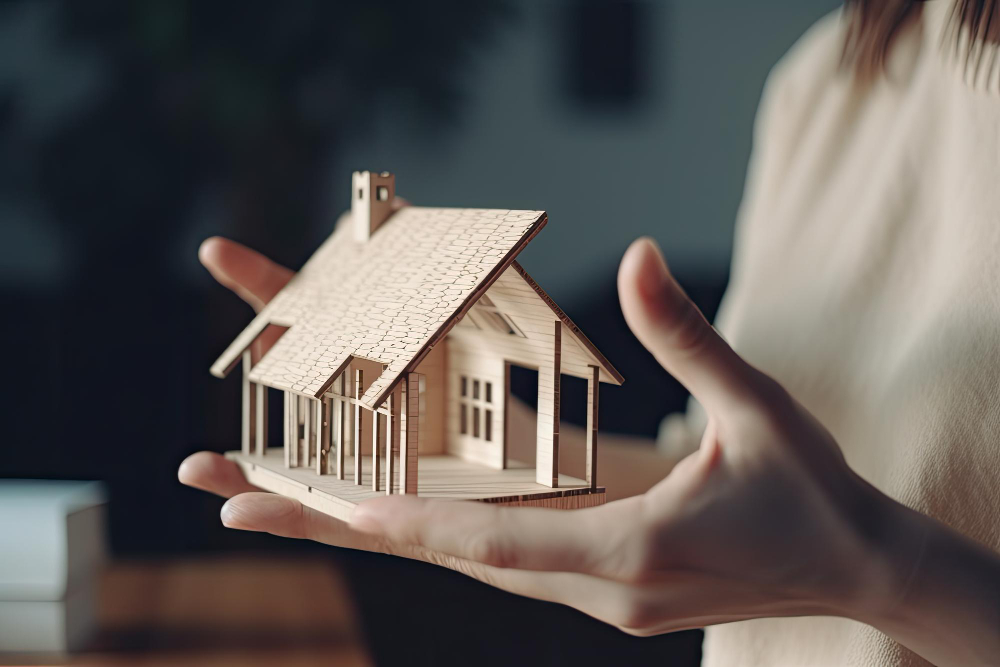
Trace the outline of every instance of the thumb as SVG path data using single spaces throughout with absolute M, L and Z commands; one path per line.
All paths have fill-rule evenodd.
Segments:
M 709 412 L 723 409 L 752 396 L 756 371 L 738 356 L 713 328 L 671 275 L 656 242 L 646 236 L 633 242 L 624 255 L 618 274 L 619 299 L 625 319 L 633 333 L 662 366 L 682 383 Z

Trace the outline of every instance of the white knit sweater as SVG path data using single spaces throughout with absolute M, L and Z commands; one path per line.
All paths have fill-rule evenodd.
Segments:
M 892 51 L 887 75 L 869 87 L 860 86 L 839 66 L 844 30 L 839 13 L 827 17 L 810 30 L 770 74 L 759 112 L 745 198 L 740 213 L 732 278 L 719 318 L 719 330 L 747 360 L 779 380 L 832 431 L 853 468 L 885 493 L 1000 551 L 1000 54 L 987 50 L 974 77 L 942 42 L 949 2 L 927 3 L 919 22 L 908 29 Z M 708 629 L 704 657 L 709 666 L 922 665 L 926 663 L 876 630 L 848 620 L 818 617 L 748 621 Z

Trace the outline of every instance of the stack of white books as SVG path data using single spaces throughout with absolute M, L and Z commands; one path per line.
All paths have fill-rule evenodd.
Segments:
M 24 480 L 0 480 L 0 652 L 67 652 L 83 648 L 91 637 L 96 627 L 96 601 L 99 570 L 105 559 L 105 494 L 101 484 L 93 482 Z

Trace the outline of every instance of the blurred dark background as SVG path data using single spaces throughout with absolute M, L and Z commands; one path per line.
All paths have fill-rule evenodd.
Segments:
M 551 222 L 519 260 L 625 374 L 626 385 L 602 393 L 602 428 L 653 437 L 664 414 L 684 408 L 685 394 L 629 336 L 617 305 L 614 272 L 626 244 L 642 233 L 657 237 L 680 280 L 710 315 L 725 289 L 735 216 L 749 152 L 753 116 L 765 74 L 809 24 L 838 4 L 830 0 L 696 3 L 575 0 L 301 2 L 5 1 L 0 6 L 0 271 L 5 359 L 0 476 L 106 480 L 110 491 L 110 539 L 115 556 L 136 557 L 230 550 L 288 551 L 317 547 L 223 530 L 217 519 L 221 500 L 179 486 L 174 473 L 181 459 L 198 449 L 230 450 L 239 438 L 239 383 L 213 380 L 207 367 L 251 317 L 250 309 L 212 281 L 196 260 L 197 245 L 208 235 L 225 234 L 297 268 L 330 231 L 347 203 L 351 170 L 392 169 L 400 196 L 425 205 L 545 209 Z M 694 664 L 701 648 L 698 632 L 647 640 L 631 639 L 569 610 L 507 596 L 433 567 L 323 548 L 357 579 L 376 579 L 383 596 L 356 594 L 376 658 L 393 663 L 392 649 L 376 638 L 403 594 L 418 598 L 430 625 L 468 630 L 459 646 L 434 644 L 431 631 L 418 648 L 443 663 L 528 654 L 554 664 L 614 656 L 634 663 Z

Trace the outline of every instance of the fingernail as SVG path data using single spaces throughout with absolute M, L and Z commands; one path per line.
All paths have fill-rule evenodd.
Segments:
M 220 518 L 223 525 L 228 528 L 239 528 L 239 519 L 240 511 L 238 507 L 233 505 L 230 499 L 227 501 L 220 510 Z
M 245 493 L 230 499 L 223 506 L 220 512 L 220 517 L 223 525 L 229 528 L 248 530 L 259 530 L 261 526 L 274 522 L 280 523 L 297 510 L 297 503 L 285 497 L 273 494 L 263 493 Z

